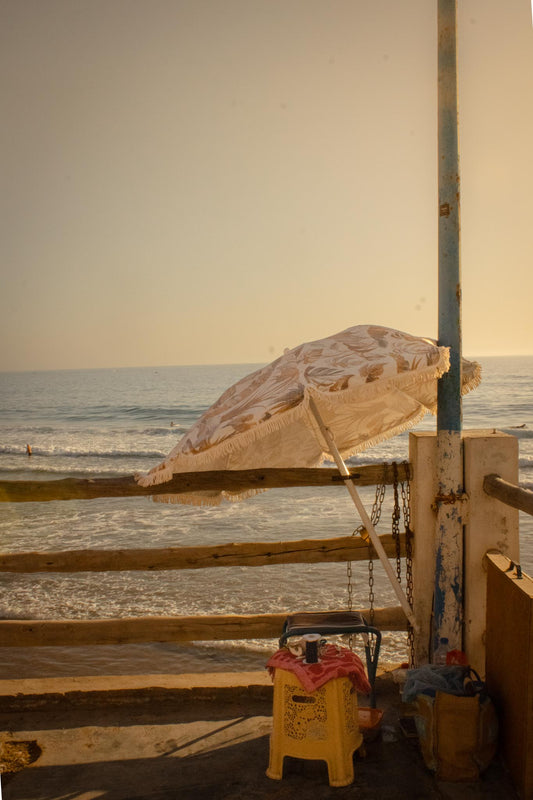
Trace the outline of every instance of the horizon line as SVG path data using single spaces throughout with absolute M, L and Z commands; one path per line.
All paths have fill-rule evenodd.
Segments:
M 224 362 L 187 363 L 183 364 L 147 364 L 112 366 L 72 367 L 43 367 L 12 369 L 0 369 L 0 374 L 46 372 L 89 371 L 103 370 L 114 371 L 130 369 L 169 369 L 185 367 L 189 368 L 244 366 L 248 365 L 253 366 L 263 366 L 273 362 L 277 359 L 273 359 L 269 361 L 246 361 Z M 467 360 L 474 359 L 476 360 L 488 358 L 528 358 L 533 357 L 533 353 L 507 353 L 505 354 L 463 355 Z

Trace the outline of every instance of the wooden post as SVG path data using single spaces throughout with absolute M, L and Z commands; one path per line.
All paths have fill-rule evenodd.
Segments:
M 533 580 L 525 574 L 520 577 L 515 569 L 508 570 L 511 564 L 508 558 L 501 555 L 490 555 L 486 557 L 487 567 L 487 670 L 486 679 L 489 693 L 497 708 L 501 730 L 500 737 L 502 755 L 520 796 L 526 800 L 533 798 L 533 694 Z

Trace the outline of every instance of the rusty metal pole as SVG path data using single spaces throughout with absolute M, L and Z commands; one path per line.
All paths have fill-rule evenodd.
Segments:
M 464 490 L 462 442 L 461 365 L 461 290 L 460 267 L 460 191 L 459 168 L 456 35 L 456 0 L 438 0 L 438 135 L 439 183 L 439 344 L 450 347 L 450 370 L 440 379 L 438 388 L 437 447 L 438 494 L 436 499 L 437 511 L 433 643 L 434 649 L 442 637 L 448 637 L 450 649 L 462 649 L 463 635 L 463 524 L 461 502 Z

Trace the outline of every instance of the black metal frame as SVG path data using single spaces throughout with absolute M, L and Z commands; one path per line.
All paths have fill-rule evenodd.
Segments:
M 360 612 L 338 611 L 340 612 L 306 612 L 296 613 L 288 616 L 285 621 L 282 634 L 279 640 L 279 648 L 283 647 L 289 638 L 295 636 L 300 636 L 310 633 L 318 633 L 323 635 L 361 634 L 364 642 L 368 679 L 371 687 L 370 698 L 370 704 L 372 708 L 376 708 L 375 689 L 375 684 L 381 641 L 381 632 L 376 628 L 368 624 Z M 371 647 L 371 636 L 375 640 Z

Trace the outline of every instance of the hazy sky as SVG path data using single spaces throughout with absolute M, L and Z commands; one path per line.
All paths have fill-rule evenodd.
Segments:
M 379 323 L 426 336 L 437 336 L 437 0 L 0 0 L 0 78 L 2 95 L 0 253 L 2 274 L 0 370 L 268 361 L 300 342 L 322 337 L 356 323 Z M 530 0 L 458 0 L 464 353 L 468 355 L 533 353 L 533 35 Z

